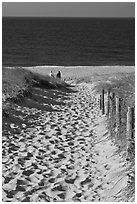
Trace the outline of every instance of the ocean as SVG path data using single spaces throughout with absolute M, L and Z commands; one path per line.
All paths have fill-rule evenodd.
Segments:
M 43 66 L 47 65 L 58 66 L 102 66 L 125 65 L 135 65 L 135 18 L 16 18 L 2 17 L 2 65 L 5 66 L 17 67 L 26 66 L 26 67 L 33 66 Z

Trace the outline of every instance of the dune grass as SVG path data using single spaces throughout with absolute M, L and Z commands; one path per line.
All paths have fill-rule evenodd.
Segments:
M 3 68 L 2 73 L 2 84 L 3 100 L 10 99 L 11 99 L 19 95 L 21 92 L 29 90 L 33 86 L 39 86 L 45 88 L 55 88 L 68 87 L 69 85 L 63 81 L 59 79 L 53 78 L 48 77 L 50 76 L 44 76 L 36 73 L 32 73 L 31 71 L 19 68 L 13 68 L 11 69 L 7 68 Z
M 11 69 L 3 68 L 2 73 L 2 94 L 3 101 L 6 101 L 6 99 L 9 99 L 17 97 L 20 93 L 20 95 L 24 93 L 22 92 L 28 91 L 31 86 L 32 78 L 32 73 L 28 71 L 20 69 Z
M 32 87 L 37 87 L 49 89 L 60 89 L 64 88 L 66 89 L 70 86 L 62 80 L 54 78 L 50 78 L 48 75 L 44 76 L 40 74 L 31 72 L 31 71 L 25 69 L 17 68 L 3 68 L 2 73 L 2 106 L 3 114 L 4 116 L 8 116 L 8 110 L 10 106 L 11 108 L 11 102 L 13 102 L 22 101 L 25 97 L 30 96 L 31 96 L 32 92 Z

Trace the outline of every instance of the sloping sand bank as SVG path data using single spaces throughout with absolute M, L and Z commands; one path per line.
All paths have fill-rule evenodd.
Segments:
M 126 194 L 123 198 L 122 190 L 127 184 L 128 179 L 127 175 L 128 171 L 128 166 L 123 156 L 118 154 L 118 148 L 111 139 L 108 131 L 106 127 L 106 118 L 100 114 L 95 94 L 94 94 L 92 85 L 86 83 L 82 83 L 73 88 L 76 92 L 67 93 L 66 97 L 60 94 L 57 103 L 53 105 L 49 110 L 40 109 L 18 105 L 16 105 L 15 110 L 20 112 L 23 122 L 21 128 L 14 124 L 15 123 L 10 124 L 10 129 L 3 134 L 3 201 L 22 202 L 24 201 L 29 202 L 51 202 L 62 201 L 66 202 L 73 201 L 81 202 L 114 201 L 126 201 Z M 42 99 L 42 104 L 46 106 L 46 97 L 42 94 L 37 96 Z M 40 91 L 35 88 L 34 92 L 38 94 Z M 29 116 L 29 124 L 26 123 L 28 114 Z M 63 100 L 62 104 L 58 102 Z

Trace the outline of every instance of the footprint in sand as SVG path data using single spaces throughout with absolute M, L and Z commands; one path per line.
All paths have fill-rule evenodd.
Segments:
M 98 127 L 96 126 L 98 115 L 98 108 L 95 101 L 91 86 L 87 84 L 76 85 L 77 92 L 69 93 L 65 101 L 66 104 L 58 105 L 53 106 L 59 111 L 47 111 L 18 106 L 14 107 L 19 111 L 22 112 L 22 124 L 21 128 L 12 123 L 10 127 L 9 131 L 3 130 L 3 201 L 6 202 L 63 202 L 63 201 L 68 202 L 86 202 L 101 201 L 105 200 L 102 189 L 106 189 L 109 184 L 110 180 L 107 180 L 107 172 L 111 170 L 108 164 L 103 165 L 100 162 L 101 149 L 96 149 L 95 143 L 97 139 L 97 135 L 93 128 Z M 20 128 L 20 132 L 14 134 L 12 133 Z M 27 117 L 29 122 L 27 126 Z M 62 96 L 64 95 L 60 95 L 60 101 Z

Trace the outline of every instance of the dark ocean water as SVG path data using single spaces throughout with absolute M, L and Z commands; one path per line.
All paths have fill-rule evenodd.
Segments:
M 68 66 L 87 65 L 135 65 L 135 20 L 131 18 L 122 18 L 78 18 L 2 18 L 2 58 L 4 66 L 26 66 L 49 65 L 64 65 Z

